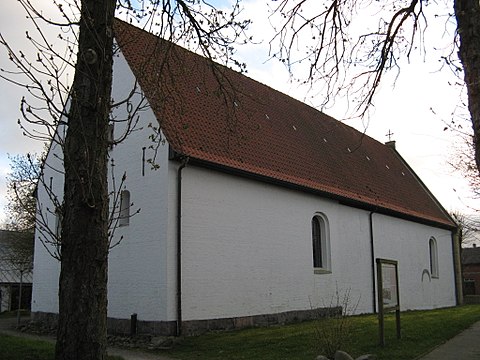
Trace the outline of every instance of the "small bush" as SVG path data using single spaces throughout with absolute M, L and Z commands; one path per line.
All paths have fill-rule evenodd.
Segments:
M 326 315 L 317 319 L 314 324 L 314 345 L 317 354 L 321 354 L 329 358 L 334 358 L 336 352 L 343 349 L 345 344 L 352 335 L 352 320 L 351 315 L 353 315 L 358 305 L 358 301 L 352 306 L 350 288 L 342 294 L 337 287 L 335 294 L 327 307 L 330 309 Z

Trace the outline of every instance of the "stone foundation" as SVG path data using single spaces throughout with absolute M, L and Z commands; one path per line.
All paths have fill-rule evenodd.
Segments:
M 200 320 L 190 320 L 182 322 L 182 335 L 190 336 L 200 334 L 211 331 L 232 330 L 250 327 L 265 327 L 305 321 L 321 318 L 333 313 L 337 314 L 341 313 L 341 307 L 335 308 L 321 308 L 310 310 L 305 310 L 291 311 L 273 314 L 257 315 L 241 317 Z M 146 334 L 156 336 L 172 336 L 176 335 L 176 321 L 153 321 L 137 320 L 136 325 L 136 333 L 140 335 Z M 108 333 L 114 335 L 128 336 L 132 334 L 132 321 L 129 319 L 122 319 L 108 318 L 107 323 Z M 32 317 L 33 321 L 41 323 L 50 328 L 55 328 L 58 320 L 58 314 L 39 312 L 33 312 Z
M 333 313 L 340 313 L 342 308 L 317 308 L 319 309 L 307 310 L 303 310 L 291 311 L 279 313 L 230 318 L 184 321 L 182 324 L 182 331 L 184 335 L 196 335 L 210 331 L 227 330 L 232 330 L 250 327 L 266 327 L 276 325 L 281 325 L 299 322 L 321 318 Z

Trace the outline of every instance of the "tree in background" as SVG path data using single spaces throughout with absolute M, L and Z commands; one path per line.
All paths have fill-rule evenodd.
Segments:
M 36 200 L 35 193 L 38 182 L 42 160 L 41 156 L 26 154 L 28 155 L 19 155 L 10 157 L 11 165 L 10 163 L 11 171 L 7 177 L 7 204 L 5 209 L 8 217 L 6 225 L 7 230 L 33 232 L 35 228 Z
M 448 160 L 448 163 L 454 171 L 461 173 L 466 180 L 475 199 L 480 199 L 480 178 L 477 167 L 475 157 L 474 137 L 471 129 L 464 117 L 460 117 L 447 123 L 444 129 L 449 130 L 456 139 L 454 150 L 454 156 Z M 479 209 L 471 209 L 473 213 Z
M 476 216 L 468 216 L 459 212 L 455 212 L 451 214 L 453 218 L 457 224 L 461 232 L 461 242 L 462 248 L 471 246 L 473 244 L 479 239 L 480 229 L 480 219 Z

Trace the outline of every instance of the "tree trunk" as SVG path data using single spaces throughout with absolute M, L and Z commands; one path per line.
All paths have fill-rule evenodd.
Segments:
M 462 63 L 464 71 L 464 77 L 468 93 L 468 105 L 474 132 L 474 146 L 475 158 L 477 169 L 480 175 L 480 5 L 478 0 L 454 0 L 454 9 L 457 21 L 457 29 L 460 47 L 459 52 L 459 57 Z
M 77 62 L 72 90 L 64 152 L 65 175 L 61 254 L 61 268 L 59 288 L 59 321 L 55 356 L 57 360 L 94 359 L 106 359 L 107 278 L 108 258 L 108 229 L 107 136 L 112 82 L 113 20 L 115 5 L 115 0 L 83 0 L 82 4 L 78 46 Z

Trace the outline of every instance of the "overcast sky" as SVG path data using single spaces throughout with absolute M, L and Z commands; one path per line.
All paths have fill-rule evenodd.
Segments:
M 392 140 L 396 141 L 397 149 L 447 210 L 458 210 L 464 212 L 472 212 L 471 208 L 480 208 L 472 198 L 463 175 L 454 172 L 448 163 L 455 160 L 455 148 L 458 138 L 451 132 L 443 130 L 445 126 L 444 121 L 449 121 L 460 102 L 460 87 L 451 85 L 457 81 L 446 68 L 439 72 L 439 53 L 427 49 L 427 55 L 413 57 L 412 61 L 402 63 L 400 75 L 393 88 L 394 74 L 387 76 L 376 99 L 374 112 L 367 121 L 355 120 L 345 122 L 381 142 L 389 141 L 386 135 L 390 130 L 393 134 Z M 274 61 L 266 61 L 268 57 L 268 40 L 272 33 L 267 18 L 264 0 L 251 0 L 244 3 L 244 16 L 253 19 L 251 30 L 259 44 L 241 48 L 238 54 L 247 64 L 248 76 L 317 107 L 320 102 L 318 98 L 312 98 L 307 90 L 291 84 L 288 74 L 282 64 Z M 10 169 L 7 154 L 14 155 L 41 151 L 44 144 L 25 138 L 17 124 L 17 119 L 21 117 L 19 106 L 24 90 L 0 80 L 0 224 L 6 219 L 4 214 L 6 185 L 5 178 Z M 25 30 L 28 26 L 24 15 L 16 0 L 2 0 L 0 15 L 0 33 L 17 49 L 26 50 Z M 433 23 L 433 30 L 425 36 L 428 44 L 442 43 L 441 36 L 453 38 L 453 34 L 445 34 L 440 25 L 437 29 Z M 345 103 L 339 103 L 325 112 L 341 120 L 345 113 Z M 0 49 L 0 68 L 10 67 L 4 49 Z M 433 14 L 437 10 L 428 10 Z

